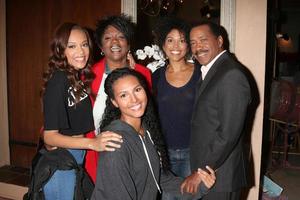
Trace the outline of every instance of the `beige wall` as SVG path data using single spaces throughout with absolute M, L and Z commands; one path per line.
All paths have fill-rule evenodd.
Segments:
M 7 86 L 6 65 L 6 31 L 5 4 L 5 0 L 0 0 L 0 166 L 4 165 L 9 164 L 9 156 L 8 135 L 8 114 L 7 107 L 8 109 L 7 102 Z
M 263 116 L 264 94 L 265 71 L 266 31 L 267 2 L 267 0 L 254 0 L 250 1 L 240 0 L 236 0 L 236 22 L 235 53 L 240 62 L 244 64 L 250 70 L 254 77 L 259 90 L 260 102 L 259 106 L 256 112 L 253 130 L 252 129 L 251 139 L 255 173 L 255 186 L 250 191 L 248 198 L 250 200 L 258 200 L 261 160 L 261 151 L 263 127 Z

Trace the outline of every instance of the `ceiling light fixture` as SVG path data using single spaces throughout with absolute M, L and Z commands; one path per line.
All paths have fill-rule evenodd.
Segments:
M 208 19 L 215 17 L 219 17 L 220 15 L 220 10 L 217 5 L 216 7 L 216 2 L 213 3 L 211 0 L 203 0 L 203 2 L 204 6 L 200 9 L 201 16 Z
M 160 15 L 162 11 L 166 12 L 168 14 L 172 13 L 177 5 L 179 6 L 184 3 L 184 0 L 139 0 L 138 3 L 138 8 L 145 14 L 149 16 L 156 16 Z

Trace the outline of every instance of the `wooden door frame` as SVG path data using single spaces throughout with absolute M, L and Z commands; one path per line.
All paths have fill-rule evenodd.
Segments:
M 6 1 L 4 0 L 0 0 L 0 45 L 1 43 L 0 50 L 0 159 L 0 166 L 8 165 L 10 164 L 9 145 L 9 134 L 8 117 L 7 84 L 7 73 L 6 50 Z

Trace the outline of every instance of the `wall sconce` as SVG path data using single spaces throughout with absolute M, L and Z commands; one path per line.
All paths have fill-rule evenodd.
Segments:
M 273 63 L 273 78 L 276 78 L 277 76 L 277 59 L 278 53 L 282 53 L 293 52 L 293 45 L 291 37 L 286 33 L 282 34 L 283 33 L 276 33 L 274 39 L 274 43 L 273 56 L 274 54 Z
M 290 38 L 288 34 L 287 33 L 281 34 L 283 33 L 277 33 L 276 36 L 277 39 L 285 39 L 283 40 L 288 41 Z
M 286 33 L 282 34 L 281 33 L 277 33 L 276 35 L 277 41 L 277 46 L 279 51 L 282 52 L 293 52 L 294 50 L 292 38 L 287 34 Z

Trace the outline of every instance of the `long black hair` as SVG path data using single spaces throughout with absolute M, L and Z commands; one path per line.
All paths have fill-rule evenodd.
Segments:
M 108 125 L 113 121 L 121 118 L 121 113 L 119 108 L 115 107 L 111 101 L 111 99 L 115 99 L 113 88 L 114 83 L 119 79 L 127 76 L 131 76 L 135 77 L 146 92 L 148 101 L 144 115 L 142 117 L 142 123 L 149 132 L 156 148 L 160 155 L 162 163 L 162 166 L 164 170 L 168 169 L 168 162 L 166 149 L 160 129 L 159 123 L 156 111 L 153 102 L 152 98 L 149 92 L 145 78 L 139 73 L 129 68 L 120 68 L 115 70 L 109 74 L 105 81 L 104 86 L 105 93 L 107 94 L 106 105 L 102 119 L 100 125 L 100 130 L 101 130 Z
M 51 54 L 49 58 L 48 64 L 48 68 L 46 70 L 43 74 L 43 83 L 42 87 L 41 96 L 43 96 L 45 92 L 46 87 L 49 80 L 56 71 L 65 71 L 67 74 L 67 79 L 69 80 L 70 84 L 74 89 L 75 103 L 79 103 L 80 95 L 85 91 L 90 94 L 91 92 L 90 85 L 94 78 L 94 74 L 91 69 L 92 63 L 93 63 L 92 56 L 92 43 L 88 31 L 84 28 L 74 23 L 62 23 L 57 29 L 51 43 Z M 86 35 L 89 47 L 90 54 L 86 65 L 83 69 L 75 70 L 73 66 L 70 65 L 65 54 L 65 50 L 67 47 L 68 41 L 72 30 L 80 30 Z

